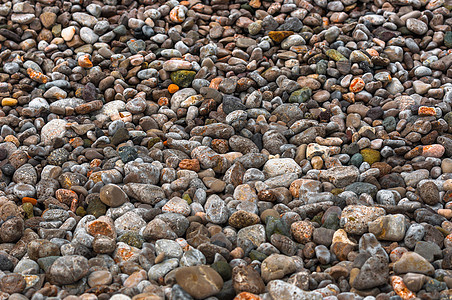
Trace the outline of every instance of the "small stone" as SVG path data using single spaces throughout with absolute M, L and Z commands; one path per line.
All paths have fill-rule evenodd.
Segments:
M 145 50 L 145 46 L 146 46 L 144 41 L 142 40 L 131 40 L 127 42 L 127 45 L 130 50 L 132 54 L 136 54 L 141 51 Z
M 289 98 L 289 102 L 294 103 L 303 103 L 310 99 L 310 98 L 312 95 L 312 90 L 308 87 L 304 87 L 304 88 L 294 91 Z
M 292 234 L 297 242 L 305 244 L 306 243 L 310 241 L 311 241 L 312 235 L 314 230 L 314 226 L 309 222 L 305 221 L 298 221 L 291 224 L 291 230 Z
M 301 289 L 294 285 L 281 280 L 272 280 L 268 285 L 268 289 L 269 293 L 273 299 L 313 299 L 318 300 L 322 299 L 321 293 L 312 292 L 308 292 Z
M 411 299 L 416 297 L 416 296 L 413 292 L 408 289 L 404 282 L 402 278 L 398 276 L 392 276 L 390 279 L 391 284 L 393 288 L 397 295 L 403 296 L 403 298 L 407 299 Z
M 257 215 L 243 210 L 239 210 L 231 215 L 228 222 L 232 226 L 236 228 L 241 228 L 250 226 L 259 223 L 260 219 Z
M 13 106 L 17 105 L 18 102 L 17 99 L 11 98 L 3 98 L 1 103 L 3 107 L 4 106 Z
M 87 281 L 89 285 L 89 286 L 94 287 L 98 285 L 107 285 L 111 284 L 112 280 L 112 276 L 110 272 L 108 271 L 102 270 L 98 270 L 100 271 L 95 271 L 90 274 Z
M 274 159 L 270 160 L 265 164 L 263 169 L 266 174 L 270 178 L 287 173 L 294 173 L 301 174 L 301 168 L 293 159 L 287 158 L 283 158 L 281 159 Z
M 345 187 L 356 181 L 359 174 L 359 172 L 357 168 L 353 166 L 339 166 L 324 170 L 320 171 L 320 179 L 333 183 L 336 187 L 341 188 Z
M 66 130 L 65 126 L 67 122 L 65 120 L 59 119 L 54 119 L 49 122 L 45 125 L 44 126 L 41 131 L 41 140 L 47 145 L 51 145 L 56 138 L 62 138 L 66 132 Z
M 95 34 L 93 30 L 87 27 L 84 27 L 80 29 L 80 38 L 85 42 L 88 44 L 94 44 L 99 38 L 100 37 L 96 34 Z
M 62 38 L 66 41 L 71 41 L 73 38 L 76 32 L 76 28 L 74 26 L 70 26 L 63 29 L 62 28 L 61 34 Z
M 428 145 L 423 147 L 422 150 L 422 156 L 429 157 L 433 157 L 440 158 L 444 155 L 445 151 L 445 147 L 439 144 L 434 144 L 432 145 Z
M 347 60 L 346 57 L 341 54 L 341 53 L 334 49 L 330 49 L 326 51 L 326 55 L 337 62 L 341 61 L 345 61 Z
M 444 46 L 446 46 L 446 48 L 452 48 L 452 31 L 449 31 L 445 33 L 444 38 Z
M 417 80 L 413 82 L 413 87 L 416 93 L 422 95 L 428 92 L 428 91 L 431 87 L 431 85 L 418 80 Z
M 441 249 L 436 243 L 423 241 L 418 241 L 416 244 L 414 251 L 426 259 L 427 261 L 432 262 L 437 258 L 438 258 L 442 257 L 442 253 Z

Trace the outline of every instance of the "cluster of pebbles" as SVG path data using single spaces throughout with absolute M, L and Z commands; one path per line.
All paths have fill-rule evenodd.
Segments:
M 273 300 L 302 299 L 346 300 L 452 299 L 452 0 L 210 0 L 169 1 L 145 0 L 1 0 L 0 13 L 0 299 L 113 299 L 117 300 L 198 299 Z

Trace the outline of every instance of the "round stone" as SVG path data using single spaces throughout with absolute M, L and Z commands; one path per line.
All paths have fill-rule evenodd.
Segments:
M 100 191 L 100 200 L 106 205 L 110 207 L 118 207 L 127 202 L 128 202 L 128 197 L 126 193 L 118 186 L 114 184 L 109 184 L 104 186 L 103 186 Z

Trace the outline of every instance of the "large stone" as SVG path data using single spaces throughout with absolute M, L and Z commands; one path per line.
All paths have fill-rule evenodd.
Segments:
M 336 166 L 338 167 L 333 167 L 327 170 L 322 170 L 320 173 L 320 179 L 330 182 L 339 188 L 343 188 L 351 184 L 356 181 L 359 175 L 359 170 L 354 166 Z
M 378 256 L 372 256 L 365 262 L 360 271 L 354 280 L 352 286 L 357 289 L 360 290 L 370 289 L 384 284 L 388 281 L 389 273 L 388 262 L 386 257 Z
M 285 255 L 277 254 L 272 254 L 263 261 L 261 267 L 261 273 L 262 279 L 266 282 L 277 279 L 280 279 L 287 275 L 292 273 L 296 271 L 296 266 L 294 260 L 290 257 Z
M 368 228 L 368 223 L 373 221 L 379 217 L 385 215 L 385 211 L 383 208 L 363 206 L 361 205 L 350 205 L 345 208 L 341 214 L 340 225 L 344 228 L 347 233 L 357 234 L 361 235 L 367 232 Z
M 415 273 L 419 273 L 427 275 L 433 275 L 435 270 L 433 266 L 422 256 L 414 252 L 405 252 L 399 260 L 394 263 L 393 269 L 396 274 Z
M 45 125 L 44 126 L 41 131 L 41 141 L 45 143 L 47 145 L 52 145 L 55 139 L 57 138 L 61 138 L 65 135 L 66 131 L 66 123 L 68 122 L 62 119 L 53 119 Z
M 126 193 L 118 186 L 114 184 L 109 184 L 104 186 L 103 186 L 100 191 L 100 200 L 105 204 L 108 206 L 112 207 L 116 207 L 120 206 L 129 200 Z
M 428 31 L 428 27 L 427 24 L 420 20 L 413 18 L 409 18 L 406 22 L 407 29 L 414 33 L 418 35 L 422 35 L 426 33 Z
M 185 267 L 181 268 L 176 271 L 175 276 L 177 283 L 187 292 L 193 297 L 197 299 L 203 299 L 212 296 L 216 294 L 222 289 L 223 285 L 223 280 L 221 276 L 213 269 L 208 266 L 203 265 L 197 266 Z
M 263 168 L 263 170 L 266 174 L 268 179 L 269 178 L 275 177 L 277 176 L 288 173 L 295 173 L 299 175 L 303 172 L 300 166 L 293 159 L 289 158 L 282 158 L 280 159 L 271 159 L 266 162 Z
M 71 255 L 58 258 L 52 265 L 49 270 L 49 274 L 51 281 L 55 284 L 60 285 L 71 284 L 76 282 L 88 274 L 89 270 L 88 260 L 84 257 L 79 255 Z
M 149 184 L 135 183 L 129 183 L 123 186 L 124 191 L 129 197 L 134 198 L 143 203 L 153 205 L 165 198 L 165 193 L 161 187 Z
M 400 214 L 392 215 L 382 216 L 373 221 L 368 224 L 369 232 L 374 234 L 379 240 L 396 241 L 400 241 L 404 239 L 405 235 L 406 226 L 405 221 L 405 217 Z
M 422 200 L 427 204 L 430 205 L 435 205 L 440 201 L 440 197 L 439 190 L 437 186 L 434 182 L 430 181 L 428 181 L 419 186 L 418 189 L 420 195 Z

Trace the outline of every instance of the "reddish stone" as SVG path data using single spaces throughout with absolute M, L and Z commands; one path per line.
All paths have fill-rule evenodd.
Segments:
M 281 43 L 283 40 L 291 35 L 295 34 L 294 33 L 293 31 L 270 31 L 268 34 L 268 35 L 273 41 L 277 43 Z
M 200 164 L 198 160 L 196 159 L 184 159 L 179 163 L 179 167 L 182 169 L 193 170 L 191 171 L 199 172 L 200 170 Z
M 434 107 L 420 106 L 418 109 L 418 115 L 421 116 L 436 116 L 436 111 Z
M 42 84 L 46 83 L 49 81 L 49 77 L 40 72 L 33 70 L 35 69 L 28 68 L 27 71 L 27 73 L 31 79 L 38 82 Z
M 311 241 L 312 235 L 314 230 L 314 226 L 308 221 L 300 221 L 292 223 L 291 227 L 291 231 L 293 236 L 297 242 L 305 244 L 306 243 L 310 241 Z
M 60 189 L 55 192 L 55 196 L 60 202 L 70 206 L 71 204 L 74 200 L 77 201 L 78 197 L 78 195 L 73 191 L 66 189 Z
M 390 279 L 391 284 L 396 294 L 404 300 L 412 299 L 416 297 L 415 293 L 414 293 L 407 288 L 401 277 L 397 276 L 392 276 Z
M 75 108 L 76 113 L 81 114 L 87 114 L 98 110 L 102 108 L 103 104 L 101 100 L 97 100 L 93 101 L 86 103 L 80 105 Z
M 89 234 L 93 236 L 99 235 L 103 235 L 111 238 L 116 239 L 116 231 L 113 222 L 110 217 L 102 216 L 95 220 L 90 222 L 86 224 L 86 229 Z
M 358 78 L 355 78 L 351 81 L 350 88 L 349 88 L 351 92 L 357 93 L 363 90 L 365 86 L 363 79 L 356 77 Z

